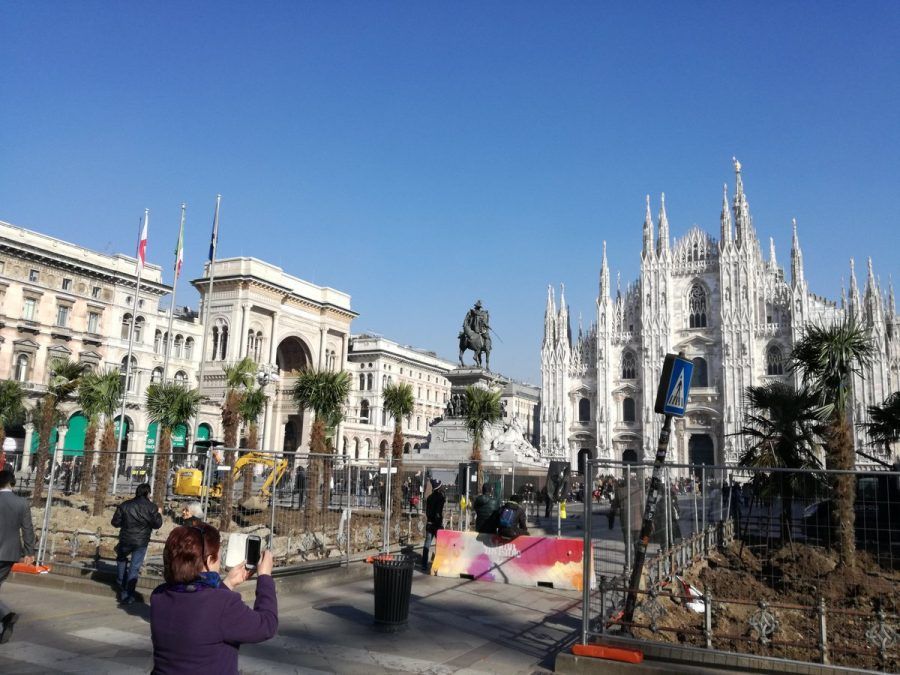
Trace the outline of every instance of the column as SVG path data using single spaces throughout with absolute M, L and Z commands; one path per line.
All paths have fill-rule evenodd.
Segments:
M 35 425 L 29 422 L 24 425 L 25 431 L 25 439 L 23 449 L 23 458 L 21 467 L 22 471 L 26 471 L 30 470 L 31 464 L 31 447 L 33 440 L 33 436 L 35 429 Z
M 327 329 L 323 327 L 320 330 L 320 337 L 319 350 L 317 370 L 321 370 L 324 368 L 325 348 L 326 343 L 325 338 Z
M 276 336 L 276 313 L 273 311 L 271 323 L 269 341 L 270 339 L 269 352 L 269 363 L 272 364 L 276 362 L 276 349 L 277 345 Z
M 247 345 L 247 324 L 249 305 L 248 303 L 242 303 L 242 311 L 241 326 L 239 340 L 240 340 L 238 352 L 239 359 L 248 356 Z

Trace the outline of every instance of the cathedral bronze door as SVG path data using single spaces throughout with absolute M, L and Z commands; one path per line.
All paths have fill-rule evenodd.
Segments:
M 695 465 L 693 472 L 699 475 L 701 471 L 700 465 L 711 465 L 715 464 L 715 454 L 713 442 L 710 436 L 706 434 L 694 434 L 690 436 L 689 445 L 689 463 Z

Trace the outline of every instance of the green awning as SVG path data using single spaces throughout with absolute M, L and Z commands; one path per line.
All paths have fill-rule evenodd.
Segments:
M 64 455 L 69 456 L 82 456 L 84 452 L 84 447 L 86 431 L 88 424 L 87 418 L 82 413 L 77 413 L 68 420 L 68 428 L 64 440 Z
M 155 452 L 156 446 L 156 435 L 158 423 L 153 421 L 148 428 L 145 445 L 145 449 L 146 453 L 151 453 Z
M 186 447 L 187 429 L 186 425 L 182 424 L 177 424 L 172 432 L 172 448 L 182 448 Z
M 52 455 L 52 449 L 57 446 L 58 440 L 58 433 L 57 428 L 54 427 L 51 432 L 50 443 L 50 451 Z M 39 444 L 39 433 L 37 429 L 35 429 L 32 436 L 32 441 L 31 452 L 34 453 L 36 452 Z
M 210 437 L 210 426 L 204 423 L 199 426 L 197 430 L 197 440 L 208 440 Z

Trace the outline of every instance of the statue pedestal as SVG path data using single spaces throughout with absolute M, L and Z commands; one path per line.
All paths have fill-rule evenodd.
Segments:
M 484 369 L 472 366 L 474 367 L 459 367 L 448 373 L 444 376 L 451 382 L 451 398 L 453 394 L 465 395 L 465 389 L 469 386 L 475 386 L 487 389 L 494 387 L 501 387 L 508 383 L 508 379 L 498 374 L 490 372 Z

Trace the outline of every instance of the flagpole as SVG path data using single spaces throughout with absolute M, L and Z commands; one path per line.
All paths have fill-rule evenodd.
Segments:
M 203 336 L 200 354 L 201 358 L 198 373 L 198 391 L 202 391 L 206 357 L 207 344 L 209 329 L 209 318 L 215 274 L 215 260 L 217 245 L 219 218 L 221 195 L 217 194 L 209 256 L 209 281 L 204 301 L 203 316 Z M 196 441 L 200 422 L 200 410 L 195 418 L 192 434 L 192 441 Z M 204 511 L 208 500 L 208 494 L 201 494 L 201 501 Z M 211 457 L 210 448 L 207 448 L 206 463 L 210 463 Z M 214 353 L 211 357 L 215 357 Z
M 120 413 L 112 492 L 116 494 L 119 469 L 119 460 L 122 449 L 122 442 L 124 433 L 126 404 L 128 393 L 128 385 L 131 379 L 131 364 L 133 348 L 134 332 L 137 316 L 138 302 L 146 252 L 140 250 L 144 235 L 147 231 L 149 222 L 149 209 L 145 209 L 142 229 L 138 244 L 137 267 L 137 278 L 136 289 L 133 301 L 132 317 L 129 329 L 128 347 L 126 361 L 125 381 L 122 394 L 122 403 Z
M 175 309 L 177 285 L 180 273 L 186 205 L 183 201 L 181 208 L 181 213 L 178 244 L 176 250 L 176 257 L 174 271 L 174 275 L 167 331 L 164 349 L 164 360 L 161 383 L 166 384 L 168 380 L 168 370 L 172 344 L 174 340 L 173 331 L 174 307 Z M 156 471 L 160 432 L 160 426 L 157 422 L 155 434 L 154 451 L 151 478 L 151 485 L 155 484 Z

